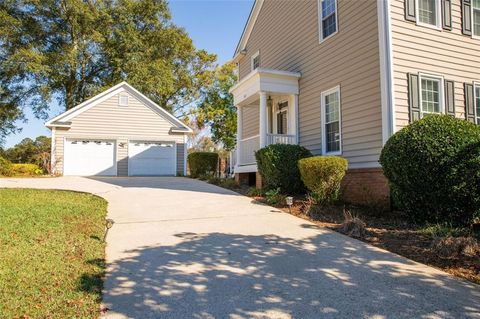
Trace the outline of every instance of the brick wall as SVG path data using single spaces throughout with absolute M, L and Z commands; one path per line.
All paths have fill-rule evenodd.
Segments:
M 347 173 L 342 182 L 342 195 L 344 201 L 354 204 L 373 206 L 381 206 L 390 207 L 390 193 L 387 181 L 381 168 L 368 168 L 366 169 L 351 169 L 347 171 Z

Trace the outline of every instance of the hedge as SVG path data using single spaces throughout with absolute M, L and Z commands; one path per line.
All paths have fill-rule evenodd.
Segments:
M 317 156 L 299 160 L 298 165 L 302 180 L 307 189 L 308 189 L 319 203 L 324 204 L 331 204 L 339 199 L 341 182 L 346 173 L 348 166 L 348 161 L 342 157 L 330 156 Z
M 313 156 L 310 151 L 303 147 L 298 145 L 278 144 L 273 144 L 259 150 L 255 153 L 258 171 L 262 177 L 264 186 L 268 190 L 280 188 L 280 192 L 284 194 L 296 194 L 304 192 L 305 188 L 301 179 L 297 163 L 301 159 Z
M 43 171 L 38 165 L 29 163 L 21 164 L 14 163 L 12 166 L 13 174 L 16 176 L 29 176 L 42 175 Z
M 453 224 L 468 225 L 480 211 L 480 127 L 474 124 L 461 119 L 457 119 L 444 115 L 430 115 L 404 128 L 395 134 L 388 140 L 381 153 L 380 160 L 385 175 L 389 181 L 396 206 L 405 211 L 412 220 L 420 222 L 445 222 Z
M 188 154 L 188 162 L 190 171 L 190 175 L 195 178 L 206 176 L 210 176 L 214 175 L 217 170 L 218 160 L 218 154 L 213 152 L 196 152 Z
M 2 157 L 0 157 L 0 176 L 11 176 L 13 175 L 12 164 L 11 162 L 7 160 Z

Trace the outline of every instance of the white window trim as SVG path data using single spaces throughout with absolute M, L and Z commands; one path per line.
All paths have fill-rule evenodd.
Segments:
M 255 58 L 260 56 L 260 52 L 258 51 L 252 55 L 250 60 L 251 64 L 251 71 L 252 71 L 256 70 L 254 68 L 254 60 Z
M 480 114 L 477 113 L 476 108 L 476 101 L 478 97 L 476 94 L 476 89 L 479 88 L 480 88 L 480 82 L 474 81 L 473 84 L 473 91 L 474 105 L 473 105 L 475 112 L 475 116 L 476 124 L 479 119 L 480 121 Z
M 472 31 L 471 29 L 472 34 L 472 38 L 475 39 L 476 39 L 480 40 L 480 35 L 475 35 L 474 32 L 474 11 L 473 0 L 470 7 L 471 7 L 471 25 Z
M 321 93 L 321 119 L 322 151 L 322 155 L 342 155 L 343 146 L 342 148 L 343 141 L 342 132 L 342 111 L 341 94 L 340 85 L 335 86 L 337 87 L 332 88 Z M 325 96 L 338 92 L 339 104 L 339 135 L 340 137 L 339 150 L 334 152 L 326 152 L 326 146 L 327 141 L 326 138 L 326 130 L 325 126 L 326 122 L 325 106 Z
M 419 0 L 415 0 L 415 8 L 416 24 L 419 26 L 425 27 L 437 30 L 442 31 L 442 27 L 443 21 L 441 5 L 441 0 L 435 0 L 436 4 L 436 20 L 437 24 L 436 25 L 426 24 L 428 23 L 423 23 L 419 21 Z
M 275 122 L 274 120 L 275 126 L 275 130 L 273 130 L 278 133 L 275 133 L 273 134 L 281 134 L 279 133 L 278 132 L 278 115 L 281 112 L 286 112 L 287 128 L 287 133 L 283 134 L 284 135 L 288 135 L 290 131 L 290 122 L 288 116 L 289 118 L 289 112 L 290 104 L 288 100 L 279 100 L 276 106 L 275 117 Z M 286 102 L 287 103 L 287 107 L 282 109 L 279 108 L 279 104 L 285 103 Z
M 121 106 L 128 106 L 129 104 L 129 96 L 124 94 L 119 94 L 118 99 L 118 105 Z M 122 103 L 122 98 L 126 98 L 126 103 Z
M 418 90 L 419 90 L 418 94 L 420 110 L 420 118 L 423 118 L 424 114 L 444 114 L 445 112 L 445 90 L 444 86 L 445 82 L 444 80 L 444 76 L 436 74 L 424 73 L 419 73 L 418 80 Z M 440 90 L 439 94 L 440 98 L 440 112 L 438 113 L 424 112 L 423 110 L 422 99 L 422 87 L 421 82 L 423 78 L 437 80 L 440 82 L 440 87 L 439 85 Z
M 338 9 L 337 0 L 335 0 L 335 12 L 336 28 L 335 32 L 331 34 L 325 38 L 323 36 L 323 25 L 322 4 L 322 0 L 317 0 L 318 6 L 318 17 L 319 37 L 319 43 L 323 43 L 323 42 L 337 34 L 339 29 L 338 20 Z

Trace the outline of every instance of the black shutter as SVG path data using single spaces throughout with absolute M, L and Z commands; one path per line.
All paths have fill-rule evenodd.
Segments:
M 409 107 L 410 123 L 412 123 L 420 119 L 421 112 L 420 111 L 419 98 L 418 75 L 409 73 L 408 76 L 408 89 Z
M 446 114 L 455 117 L 455 107 L 454 86 L 454 82 L 452 81 L 446 80 L 445 83 L 445 108 Z
M 462 33 L 466 35 L 472 35 L 472 29 L 471 8 L 471 0 L 462 0 Z
M 471 122 L 474 123 L 476 122 L 476 113 L 474 97 L 474 88 L 472 84 L 465 83 L 464 85 L 465 103 L 465 114 L 466 120 Z
M 414 0 L 405 0 L 405 9 L 404 7 L 405 15 L 405 19 L 408 21 L 416 22 L 416 10 L 415 5 L 416 1 Z
M 451 7 L 451 0 L 442 0 L 441 2 L 442 16 L 442 25 L 443 29 L 450 30 L 452 30 L 452 26 Z

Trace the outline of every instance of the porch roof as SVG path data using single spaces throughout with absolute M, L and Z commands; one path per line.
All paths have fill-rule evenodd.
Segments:
M 230 89 L 230 93 L 232 93 L 234 98 L 234 105 L 246 105 L 256 100 L 259 92 L 263 92 L 275 94 L 299 94 L 299 85 L 298 81 L 301 76 L 300 72 L 293 72 L 271 69 L 257 68 Z

